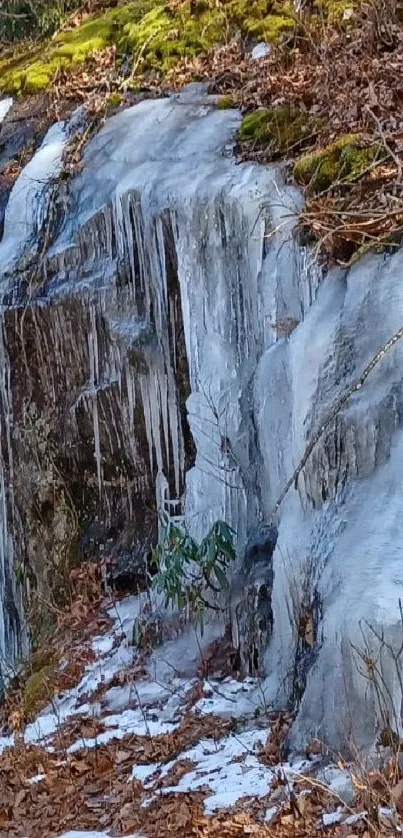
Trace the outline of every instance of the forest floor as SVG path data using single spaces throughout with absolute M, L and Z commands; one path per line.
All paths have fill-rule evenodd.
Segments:
M 76 581 L 84 580 L 73 604 L 59 613 L 57 632 L 47 648 L 33 656 L 29 670 L 14 679 L 1 708 L 3 735 L 0 739 L 0 836 L 27 838 L 96 838 L 127 835 L 154 838 L 236 838 L 247 835 L 266 838 L 323 836 L 327 838 L 399 834 L 403 783 L 395 773 L 362 770 L 331 758 L 318 743 L 311 743 L 305 755 L 286 760 L 283 747 L 290 719 L 288 714 L 273 715 L 265 705 L 261 681 L 229 673 L 226 644 L 210 637 L 198 638 L 193 627 L 170 623 L 163 643 L 155 648 L 143 641 L 141 649 L 132 644 L 133 628 L 146 614 L 148 626 L 155 606 L 150 594 L 120 598 L 102 595 L 87 567 L 76 573 Z M 356 798 L 344 804 L 346 790 Z

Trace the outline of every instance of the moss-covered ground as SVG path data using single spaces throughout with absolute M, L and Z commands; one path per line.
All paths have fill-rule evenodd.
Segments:
M 291 4 L 283 3 L 281 7 L 267 0 L 227 0 L 221 3 L 214 0 L 186 0 L 174 4 L 159 0 L 132 0 L 119 6 L 85 19 L 79 26 L 63 30 L 52 39 L 38 46 L 33 46 L 22 53 L 0 62 L 0 84 L 3 91 L 9 93 L 32 93 L 46 89 L 60 72 L 75 68 L 96 54 L 113 46 L 120 56 L 129 56 L 142 73 L 153 70 L 162 75 L 173 68 L 183 59 L 193 59 L 237 35 L 275 43 L 283 33 L 295 29 L 295 19 Z
M 348 134 L 341 137 L 330 145 L 311 153 L 303 155 L 296 160 L 293 167 L 293 174 L 297 182 L 308 189 L 311 194 L 319 194 L 328 189 L 337 183 L 352 183 L 368 171 L 376 160 L 383 158 L 382 147 L 377 143 L 367 144 L 363 135 L 352 135 Z
M 96 95 L 102 118 L 131 103 L 136 95 L 157 95 L 195 80 L 210 80 L 218 109 L 240 108 L 245 115 L 237 138 L 240 159 L 254 158 L 262 163 L 285 159 L 289 175 L 305 192 L 308 202 L 302 222 L 335 258 L 349 259 L 355 250 L 379 242 L 400 241 L 403 219 L 396 210 L 396 200 L 403 201 L 400 159 L 402 152 L 403 99 L 398 81 L 403 72 L 402 9 L 392 0 L 313 0 L 298 8 L 288 0 L 92 0 L 90 5 L 83 1 L 83 7 L 50 38 L 4 47 L 0 59 L 0 93 L 17 95 L 21 100 L 30 95 L 55 97 L 58 113 L 67 90 L 69 102 L 85 100 L 88 93 Z M 262 40 L 271 47 L 265 59 L 252 61 L 251 48 Z
M 287 155 L 290 151 L 299 149 L 305 142 L 313 140 L 323 124 L 323 120 L 311 116 L 304 111 L 290 105 L 283 105 L 275 107 L 258 109 L 247 114 L 244 118 L 239 131 L 238 138 L 241 143 L 250 144 L 255 148 L 263 148 L 272 158 Z

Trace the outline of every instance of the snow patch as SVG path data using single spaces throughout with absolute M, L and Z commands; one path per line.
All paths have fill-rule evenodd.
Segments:
M 248 678 L 243 681 L 237 681 L 229 677 L 218 684 L 208 681 L 203 684 L 203 691 L 206 696 L 196 703 L 193 711 L 208 714 L 213 714 L 224 717 L 228 716 L 235 717 L 247 716 L 262 708 L 262 698 L 259 692 L 256 680 Z
M 37 784 L 43 781 L 46 777 L 46 775 L 42 773 L 43 774 L 38 774 L 32 777 L 27 780 L 28 784 L 33 785 Z

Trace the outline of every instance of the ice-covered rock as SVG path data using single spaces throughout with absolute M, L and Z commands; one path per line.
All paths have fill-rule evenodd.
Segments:
M 166 514 L 201 538 L 216 519 L 223 518 L 237 529 L 239 557 L 245 555 L 263 527 L 276 524 L 278 535 L 251 586 L 234 585 L 234 616 L 261 595 L 265 604 L 265 626 L 255 625 L 245 640 L 242 620 L 238 632 L 244 660 L 269 674 L 262 689 L 267 703 L 299 705 L 290 741 L 299 748 L 315 737 L 337 748 L 352 742 L 369 747 L 375 740 L 381 716 L 400 726 L 400 678 L 386 644 L 399 645 L 402 523 L 402 345 L 397 342 L 320 438 L 296 486 L 291 488 L 273 521 L 276 501 L 316 429 L 322 426 L 336 398 L 361 374 L 372 356 L 403 323 L 402 253 L 367 256 L 349 270 L 323 271 L 294 235 L 302 196 L 285 182 L 280 168 L 236 163 L 232 153 L 240 115 L 216 108 L 200 86 L 169 98 L 143 102 L 111 118 L 86 148 L 83 169 L 64 194 L 43 253 L 42 273 L 34 282 L 25 265 L 10 274 L 16 257 L 31 247 L 34 231 L 29 171 L 49 180 L 59 167 L 63 129 L 57 125 L 17 182 L 9 202 L 1 251 L 13 285 L 4 303 L 1 363 L 2 519 L 0 546 L 3 612 L 0 645 L 11 657 L 20 630 L 12 608 L 21 617 L 21 592 L 9 568 L 22 562 L 45 588 L 49 555 L 100 555 L 117 566 L 125 584 L 146 584 L 148 551 Z M 379 707 L 354 650 L 364 645 L 379 660 L 385 707 Z M 49 207 L 36 192 L 35 228 L 46 226 Z

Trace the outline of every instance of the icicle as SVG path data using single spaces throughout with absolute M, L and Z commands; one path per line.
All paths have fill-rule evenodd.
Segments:
M 164 438 L 164 443 L 167 465 L 169 462 L 170 443 L 168 413 L 168 388 L 166 371 L 163 369 L 157 373 L 157 377 L 159 392 L 159 399 L 161 407 L 162 423 Z
M 168 407 L 169 419 L 170 435 L 172 447 L 176 496 L 179 498 L 181 478 L 183 479 L 184 469 L 184 461 L 180 457 L 180 428 L 181 428 L 177 401 L 175 387 L 175 383 L 173 380 L 169 382 L 168 393 Z
M 94 438 L 94 453 L 96 464 L 99 496 L 101 497 L 102 493 L 103 477 L 99 424 L 98 399 L 97 386 L 99 382 L 99 362 L 98 339 L 95 307 L 90 304 L 90 319 L 91 327 L 89 335 L 89 350 L 90 372 L 90 388 L 92 403 L 92 411 Z
M 140 378 L 140 386 L 142 399 L 142 403 L 145 423 L 146 433 L 149 451 L 150 468 L 152 473 L 154 463 L 153 450 L 152 416 L 151 415 L 149 390 L 148 377 L 141 375 Z
M 150 397 L 150 404 L 151 426 L 157 462 L 157 466 L 159 470 L 163 471 L 163 461 L 160 426 L 161 426 L 161 403 L 158 377 L 158 373 L 156 370 L 152 377 L 152 384 L 149 391 Z
M 24 638 L 15 636 L 13 632 L 14 627 L 10 621 L 6 603 L 15 604 L 17 612 L 21 612 L 21 601 L 17 598 L 12 539 L 8 526 L 9 514 L 13 515 L 14 504 L 13 485 L 13 462 L 11 442 L 12 414 L 10 366 L 4 340 L 4 333 L 3 310 L 0 315 L 0 440 L 6 440 L 7 458 L 6 464 L 0 447 L 0 677 L 9 676 L 12 671 L 19 648 L 25 646 Z M 7 502 L 6 467 L 8 471 L 8 481 L 9 503 Z M 10 592 L 14 602 L 10 603 Z M 6 586 L 11 584 L 11 592 Z
M 135 467 L 137 464 L 138 458 L 138 454 L 136 442 L 136 430 L 134 420 L 136 401 L 136 392 L 133 371 L 127 363 L 126 366 L 126 377 L 127 399 L 128 426 L 129 434 L 129 443 L 131 450 L 132 462 Z

